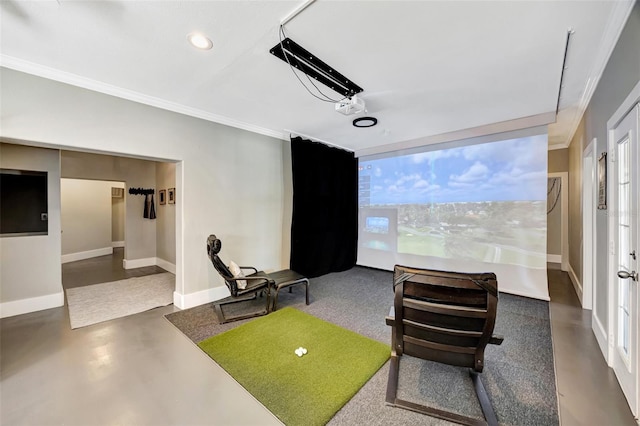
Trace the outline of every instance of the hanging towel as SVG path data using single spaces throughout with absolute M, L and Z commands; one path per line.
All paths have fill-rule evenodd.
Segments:
M 144 210 L 143 214 L 143 218 L 149 218 L 149 210 L 150 205 L 149 198 L 148 194 L 145 194 Z
M 151 194 L 150 206 L 149 213 L 149 218 L 152 219 L 156 219 L 156 215 L 154 201 L 154 194 Z

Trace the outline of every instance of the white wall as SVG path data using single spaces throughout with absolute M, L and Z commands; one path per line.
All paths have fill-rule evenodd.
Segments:
M 156 238 L 157 242 L 156 253 L 156 257 L 171 264 L 175 265 L 176 261 L 176 204 L 169 204 L 167 195 L 167 203 L 163 205 L 159 204 L 160 198 L 158 194 L 160 190 L 167 190 L 176 186 L 176 167 L 174 163 L 159 163 L 156 163 L 156 180 L 157 184 L 155 201 L 156 205 L 157 218 L 156 223 Z
M 105 181 L 70 179 L 63 178 L 60 183 L 61 187 L 62 256 L 62 263 L 104 255 L 112 253 L 112 214 L 111 191 L 112 183 Z
M 48 235 L 13 237 L 0 237 L 0 318 L 63 305 L 64 299 L 61 280 L 60 178 L 60 166 L 59 151 L 6 144 L 0 144 L 0 168 L 40 171 L 48 171 Z
M 227 295 L 226 288 L 207 258 L 205 244 L 208 234 L 215 233 L 224 241 L 221 256 L 224 260 L 231 259 L 269 271 L 288 263 L 288 253 L 282 253 L 283 228 L 290 229 L 290 220 L 283 220 L 283 207 L 285 203 L 283 165 L 283 141 L 269 137 L 147 106 L 2 68 L 0 72 L 0 86 L 3 98 L 0 130 L 3 137 L 33 143 L 89 150 L 96 152 L 176 161 L 176 292 L 174 301 L 178 307 L 194 306 Z M 128 248 L 132 232 L 127 214 L 126 243 Z

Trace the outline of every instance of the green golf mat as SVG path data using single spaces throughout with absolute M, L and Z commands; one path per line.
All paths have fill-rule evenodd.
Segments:
M 390 347 L 386 345 L 292 308 L 285 308 L 200 342 L 198 346 L 212 358 L 286 425 L 324 425 L 341 409 L 390 357 Z M 299 358 L 294 351 L 301 346 L 307 349 L 307 354 Z

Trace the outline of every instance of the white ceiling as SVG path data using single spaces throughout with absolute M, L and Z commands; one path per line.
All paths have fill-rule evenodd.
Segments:
M 277 137 L 287 138 L 292 132 L 364 154 L 443 141 L 457 137 L 549 123 L 550 148 L 567 147 L 633 4 L 633 0 L 609 1 L 315 1 L 285 25 L 287 35 L 363 88 L 368 114 L 380 120 L 376 127 L 361 130 L 350 125 L 354 117 L 335 113 L 333 104 L 314 99 L 300 84 L 286 64 L 268 52 L 277 43 L 280 22 L 304 1 L 27 1 L 3 0 L 0 4 L 0 65 L 148 104 Z M 213 39 L 213 49 L 201 52 L 187 44 L 186 35 L 197 29 Z M 567 32 L 572 31 L 557 119 L 555 114 Z M 319 84 L 322 91 L 337 99 L 339 95 Z

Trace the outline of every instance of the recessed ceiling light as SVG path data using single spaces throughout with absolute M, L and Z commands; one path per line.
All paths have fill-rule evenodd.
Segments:
M 372 127 L 376 125 L 378 121 L 376 118 L 372 117 L 359 117 L 361 118 L 354 119 L 353 122 L 353 126 L 357 127 L 362 128 Z
M 197 32 L 193 32 L 187 35 L 188 41 L 195 47 L 199 49 L 206 50 L 211 49 L 213 44 L 211 40 L 204 35 Z

